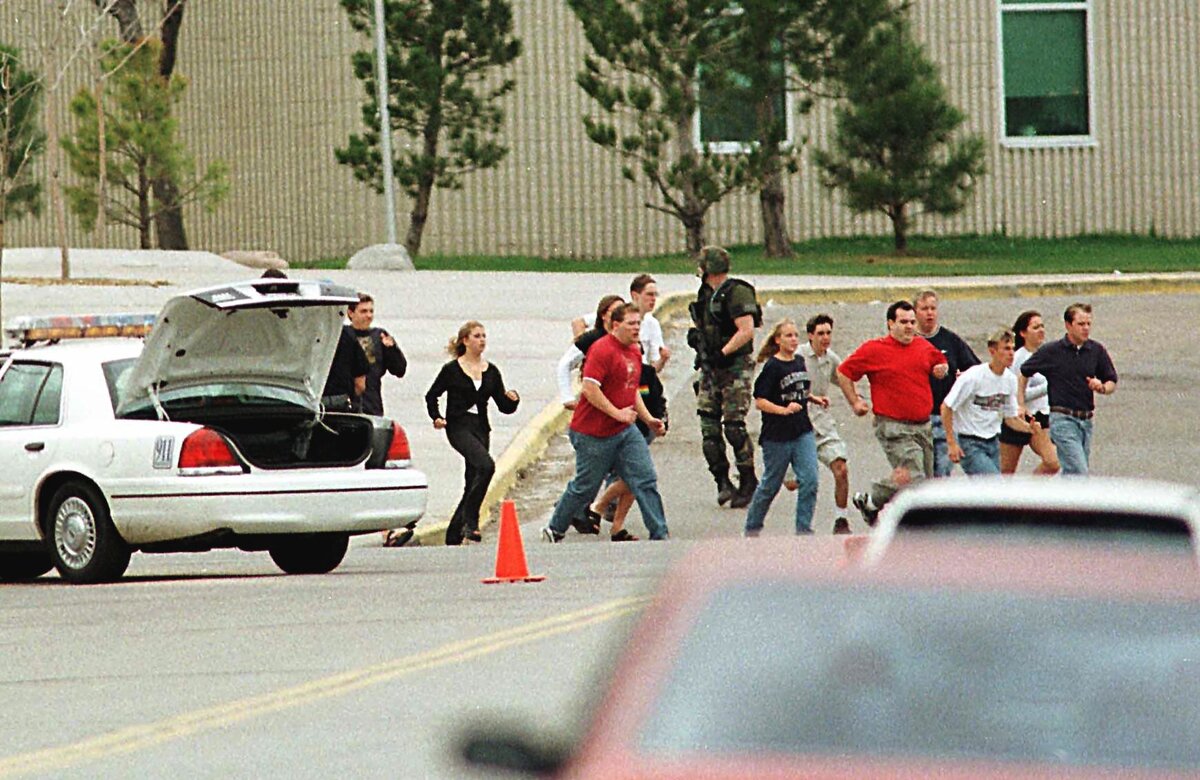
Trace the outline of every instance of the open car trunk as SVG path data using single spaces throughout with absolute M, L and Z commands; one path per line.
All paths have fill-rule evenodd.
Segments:
M 251 465 L 264 469 L 300 468 L 359 464 L 380 447 L 385 451 L 390 437 L 390 425 L 381 427 L 385 420 L 354 414 L 328 413 L 319 417 L 310 410 L 282 405 L 266 409 L 260 408 L 214 407 L 205 405 L 188 408 L 173 407 L 170 416 L 173 421 L 196 423 L 224 434 Z M 149 409 L 125 416 L 153 418 Z
M 189 416 L 188 421 L 203 424 L 226 435 L 246 460 L 256 467 L 266 469 L 314 467 L 358 464 L 366 459 L 372 450 L 372 421 L 360 415 L 327 414 L 319 418 L 308 414 L 232 415 L 214 414 L 211 410 L 203 415 Z

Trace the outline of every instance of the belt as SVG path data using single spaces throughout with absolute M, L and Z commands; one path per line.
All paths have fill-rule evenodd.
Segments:
M 1081 420 L 1090 420 L 1094 415 L 1093 411 L 1076 410 L 1059 406 L 1051 406 L 1049 412 L 1063 414 Z
M 959 434 L 957 438 L 983 442 L 990 442 L 998 439 L 999 435 L 998 433 L 990 437 L 984 437 L 967 434 Z
M 874 416 L 878 419 L 886 420 L 886 421 L 916 426 L 924 426 L 930 424 L 932 418 L 933 417 L 915 420 L 906 420 L 892 417 L 876 413 Z

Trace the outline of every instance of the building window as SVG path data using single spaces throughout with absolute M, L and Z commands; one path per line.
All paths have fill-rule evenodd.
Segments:
M 1000 15 L 1002 95 L 1002 120 L 1005 142 L 1010 145 L 1072 145 L 1092 142 L 1090 89 L 1091 62 L 1089 40 L 1089 2 L 1040 2 L 1036 0 L 1000 0 Z
M 749 87 L 748 80 L 736 73 L 731 73 L 724 84 L 701 86 L 699 94 L 699 106 L 696 116 L 696 136 L 703 147 L 718 153 L 738 153 L 747 151 L 752 144 L 759 139 L 759 121 L 786 121 L 786 144 L 791 144 L 793 125 L 789 111 L 790 101 L 785 93 L 781 92 L 773 98 L 771 108 L 773 117 L 760 117 L 760 110 Z

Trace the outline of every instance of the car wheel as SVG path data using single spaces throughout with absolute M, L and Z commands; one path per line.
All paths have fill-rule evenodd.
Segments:
M 280 569 L 289 574 L 322 574 L 330 572 L 338 566 L 344 558 L 348 547 L 349 534 L 332 534 L 311 534 L 288 536 L 272 544 L 268 549 L 272 559 Z
M 17 582 L 30 580 L 41 576 L 53 568 L 53 563 L 49 555 L 43 551 L 36 552 L 18 552 L 0 553 L 0 582 Z
M 54 494 L 46 521 L 46 537 L 51 559 L 62 577 L 69 582 L 84 584 L 112 581 L 120 578 L 128 566 L 131 554 L 130 548 L 119 535 L 112 523 L 107 505 L 95 488 L 84 483 L 72 482 L 63 486 Z

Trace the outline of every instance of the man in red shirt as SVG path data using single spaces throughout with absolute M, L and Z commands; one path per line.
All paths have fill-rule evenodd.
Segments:
M 646 440 L 633 423 L 639 418 L 659 437 L 667 432 L 663 422 L 649 414 L 639 391 L 642 359 L 639 343 L 641 315 L 635 305 L 625 304 L 615 309 L 611 317 L 614 326 L 611 332 L 593 344 L 584 363 L 581 397 L 574 411 L 568 434 L 576 455 L 576 473 L 557 503 L 548 526 L 542 529 L 543 539 L 548 542 L 561 541 L 573 517 L 580 515 L 593 499 L 603 479 L 613 470 L 625 482 L 635 497 L 651 540 L 668 539 L 668 531 L 654 467 Z
M 945 356 L 925 338 L 917 338 L 917 319 L 913 305 L 904 299 L 891 304 L 887 311 L 888 335 L 864 342 L 839 365 L 837 379 L 848 402 L 859 417 L 874 410 L 874 431 L 893 470 L 890 476 L 872 484 L 871 491 L 855 493 L 853 502 L 869 525 L 874 525 L 879 509 L 904 485 L 933 475 L 933 445 L 929 413 L 932 403 L 930 376 L 940 379 L 946 376 L 949 367 Z M 874 408 L 858 395 L 855 383 L 864 376 L 868 378 Z

